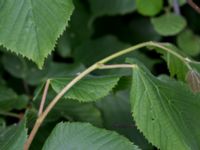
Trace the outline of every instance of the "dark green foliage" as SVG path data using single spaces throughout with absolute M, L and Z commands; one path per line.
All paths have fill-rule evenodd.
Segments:
M 200 27 L 199 14 L 189 6 L 186 0 L 0 0 L 0 135 L 0 150 L 22 150 L 27 139 L 37 119 L 43 92 L 47 79 L 50 83 L 44 105 L 44 110 L 51 104 L 55 97 L 67 85 L 75 78 L 80 77 L 87 68 L 94 64 L 95 70 L 90 70 L 69 89 L 59 100 L 48 114 L 42 123 L 31 145 L 29 150 L 62 150 L 66 149 L 87 150 L 152 150 L 156 149 L 167 150 L 200 150 L 200 62 Z M 98 61 L 116 53 L 120 56 L 104 64 Z M 135 52 L 121 54 L 122 49 Z M 132 45 L 142 46 L 141 50 L 135 49 Z M 156 41 L 146 43 L 148 41 Z

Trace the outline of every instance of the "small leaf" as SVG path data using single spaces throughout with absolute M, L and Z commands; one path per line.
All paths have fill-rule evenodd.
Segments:
M 163 49 L 156 48 L 157 52 L 158 52 L 162 54 L 164 59 L 167 63 L 167 64 L 171 77 L 176 77 L 180 80 L 185 81 L 188 70 L 188 68 L 185 64 L 185 63 L 175 56 L 169 53 L 162 50 Z M 185 57 L 185 55 L 181 53 L 183 52 L 181 51 L 175 46 L 169 43 L 164 43 L 166 44 L 162 45 L 168 48 L 182 56 Z
M 163 0 L 136 0 L 136 6 L 139 13 L 145 16 L 155 16 L 157 14 L 162 10 L 163 6 Z
M 155 29 L 160 35 L 167 36 L 172 36 L 177 34 L 185 28 L 186 24 L 187 24 L 185 19 L 181 16 L 171 13 L 166 13 L 168 14 L 165 14 L 156 18 L 152 18 L 151 21 Z
M 190 30 L 186 30 L 184 31 L 177 36 L 177 43 L 178 45 L 181 49 L 182 50 L 187 54 L 193 56 L 195 56 L 199 54 L 200 52 L 200 37 L 196 35 Z
M 193 70 L 190 70 L 187 75 L 187 78 L 186 78 L 189 85 L 194 93 L 200 92 L 200 75 L 197 71 Z
M 20 54 L 34 61 L 41 68 L 43 65 L 44 60 L 48 55 L 54 49 L 56 41 L 63 32 L 68 23 L 68 21 L 73 11 L 73 7 L 72 0 L 33 0 L 35 1 L 29 0 L 6 0 L 4 1 L 0 1 L 1 10 L 0 11 L 0 44 L 4 46 L 8 49 L 17 54 Z
M 66 98 L 78 100 L 84 102 L 93 101 L 103 97 L 109 94 L 110 91 L 115 87 L 119 80 L 119 77 L 110 77 L 107 76 L 103 77 L 89 78 L 83 79 L 81 80 L 77 83 L 66 93 L 64 97 Z M 51 85 L 54 90 L 58 93 L 63 89 L 65 85 L 69 83 L 73 78 L 60 78 L 51 80 Z
M 13 125 L 9 127 L 0 129 L 0 150 L 23 150 L 24 144 L 26 140 L 27 136 L 27 130 L 25 128 L 25 121 L 23 121 L 17 125 Z
M 136 122 L 137 127 L 141 130 L 146 138 L 154 145 L 159 149 L 170 150 L 179 150 L 177 149 L 186 150 L 190 149 L 195 150 L 200 149 L 200 136 L 199 132 L 200 120 L 196 118 L 200 117 L 200 95 L 197 94 L 195 95 L 189 90 L 187 85 L 170 79 L 165 80 L 163 79 L 161 80 L 156 78 L 151 74 L 147 71 L 140 68 L 135 68 L 133 71 L 133 77 L 131 93 L 131 103 L 133 116 Z
M 121 136 L 114 132 L 108 131 L 103 129 L 99 129 L 87 123 L 59 123 L 54 129 L 46 141 L 42 150 L 62 150 L 66 149 L 87 150 L 120 150 L 124 149 L 129 150 L 138 150 L 137 146 L 133 145 L 129 140 L 122 136 Z

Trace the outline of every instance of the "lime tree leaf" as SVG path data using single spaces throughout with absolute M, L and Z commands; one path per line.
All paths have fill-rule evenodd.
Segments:
M 196 35 L 190 30 L 186 30 L 182 32 L 177 36 L 177 43 L 181 50 L 182 50 L 187 54 L 193 56 L 195 56 L 199 54 L 200 52 L 200 37 Z
M 27 137 L 27 131 L 25 125 L 25 121 L 23 121 L 17 125 L 13 125 L 9 127 L 4 128 L 0 128 L 0 150 L 22 150 Z
M 91 9 L 92 12 L 94 17 L 106 15 L 115 15 L 119 14 L 123 15 L 124 14 L 129 13 L 135 10 L 135 4 L 134 0 L 89 0 L 90 5 Z
M 63 32 L 68 23 L 68 21 L 73 11 L 73 7 L 72 0 L 41 0 L 43 1 L 37 0 L 7 0 L 5 1 L 1 1 L 0 4 L 1 8 L 0 13 L 0 44 L 1 44 L 11 51 L 24 56 L 34 61 L 41 68 L 43 64 L 44 60 L 47 56 L 54 48 L 57 39 Z
M 138 128 L 142 131 L 145 137 L 154 145 L 160 149 L 171 150 L 175 150 L 179 149 L 184 150 L 193 149 L 191 150 L 196 150 L 200 148 L 200 136 L 199 132 L 200 120 L 196 118 L 200 115 L 200 95 L 194 95 L 184 83 L 178 82 L 174 80 L 167 79 L 166 81 L 158 79 L 151 74 L 150 74 L 148 70 L 137 67 L 133 69 L 131 96 L 131 101 L 132 113 L 135 120 Z
M 83 79 L 81 80 L 72 87 L 64 96 L 66 98 L 78 100 L 84 102 L 93 101 L 103 97 L 109 94 L 109 93 L 117 84 L 119 80 L 119 77 L 116 77 L 106 76 L 104 77 L 95 77 Z M 73 78 L 59 78 L 57 79 L 52 79 L 51 81 L 51 85 L 55 92 L 59 93 Z
M 129 140 L 122 136 L 117 134 L 117 133 L 97 128 L 93 126 L 88 123 L 59 123 L 54 129 L 46 141 L 42 150 L 54 150 L 73 149 L 80 150 L 84 149 L 91 150 L 120 150 L 124 149 L 129 150 L 138 150 L 137 146 L 133 145 Z
M 137 129 L 131 115 L 131 110 L 129 98 L 129 90 L 124 90 L 116 93 L 111 94 L 108 96 L 107 96 L 101 100 L 96 102 L 97 107 L 99 108 L 102 113 L 102 115 L 104 123 L 104 127 L 109 130 L 113 130 L 118 132 L 118 133 L 123 135 L 128 138 L 142 149 L 146 150 L 146 149 L 150 150 L 153 149 L 153 145 L 152 147 Z M 117 116 L 118 117 L 113 117 L 113 116 Z
M 177 34 L 185 28 L 186 24 L 187 24 L 185 19 L 182 16 L 171 13 L 166 13 L 168 14 L 165 14 L 161 16 L 154 18 L 151 19 L 152 25 L 153 23 L 154 28 L 160 35 L 167 36 L 172 36 Z
M 162 10 L 163 6 L 163 0 L 136 0 L 136 6 L 139 13 L 145 16 L 155 16 L 157 14 Z

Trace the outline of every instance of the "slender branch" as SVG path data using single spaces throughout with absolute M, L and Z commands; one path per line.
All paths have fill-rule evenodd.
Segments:
M 44 112 L 40 115 L 36 121 L 36 122 L 24 146 L 24 150 L 28 150 L 32 141 L 36 134 L 43 121 L 47 115 L 59 100 L 71 87 L 84 77 L 88 74 L 94 70 L 98 68 L 97 64 L 95 64 L 93 65 L 81 73 L 76 77 L 68 84 L 62 89 L 60 93 L 57 94 L 57 95 L 51 102 L 47 107 Z
M 23 118 L 22 117 L 21 115 L 10 112 L 8 112 L 0 111 L 0 115 L 12 117 L 19 119 Z
M 42 97 L 42 100 L 41 101 L 39 110 L 38 115 L 39 116 L 42 114 L 44 106 L 46 100 L 47 94 L 49 87 L 50 83 L 50 79 L 49 78 L 46 82 L 44 90 Z
M 24 150 L 28 150 L 32 141 L 36 134 L 39 128 L 46 117 L 51 110 L 65 93 L 80 80 L 87 75 L 93 71 L 97 69 L 107 68 L 117 68 L 122 67 L 126 68 L 128 67 L 132 67 L 134 66 L 125 65 L 125 66 L 121 64 L 121 66 L 119 65 L 112 66 L 114 65 L 112 65 L 105 67 L 104 64 L 116 58 L 128 53 L 144 47 L 151 46 L 159 48 L 168 52 L 175 56 L 185 63 L 188 67 L 189 68 L 191 68 L 187 59 L 182 56 L 174 51 L 161 45 L 160 43 L 152 42 L 146 42 L 139 44 L 123 50 L 113 54 L 99 61 L 81 73 L 76 77 L 68 84 L 62 89 L 46 108 L 42 114 L 40 114 L 40 115 L 36 121 L 36 122 L 24 146 Z
M 180 15 L 180 10 L 178 0 L 173 0 L 173 6 L 174 12 L 178 15 Z
M 160 43 L 152 42 L 151 45 L 152 46 L 159 48 L 166 51 L 171 54 L 175 56 L 181 60 L 187 67 L 190 71 L 192 68 L 189 63 L 190 62 L 191 62 L 193 61 L 188 58 L 186 58 L 182 56 L 176 52 L 172 50 L 171 49 L 164 46 L 162 45 L 164 44 Z
M 138 66 L 134 64 L 121 64 L 107 65 L 103 65 L 103 64 L 98 68 L 101 69 L 109 69 L 122 68 L 133 68 Z
M 200 7 L 196 4 L 192 1 L 194 0 L 187 0 L 188 4 L 198 13 L 200 14 Z

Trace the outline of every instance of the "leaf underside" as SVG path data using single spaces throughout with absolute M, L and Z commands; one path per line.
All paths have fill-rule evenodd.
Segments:
M 121 136 L 114 132 L 105 130 L 103 129 L 99 129 L 93 126 L 88 123 L 59 123 L 54 129 L 44 145 L 43 150 L 62 150 L 66 149 L 87 150 L 120 150 L 124 149 L 129 150 L 138 150 L 138 148 L 132 144 L 129 140 L 122 136 Z
M 112 77 L 107 76 L 103 77 L 95 77 L 83 79 L 81 80 L 72 87 L 64 96 L 65 98 L 74 99 L 79 101 L 86 102 L 93 101 L 103 97 L 109 94 L 109 93 L 117 84 L 119 80 L 119 77 Z M 51 80 L 51 85 L 55 92 L 59 93 L 73 78 L 61 78 L 59 79 L 55 79 Z

